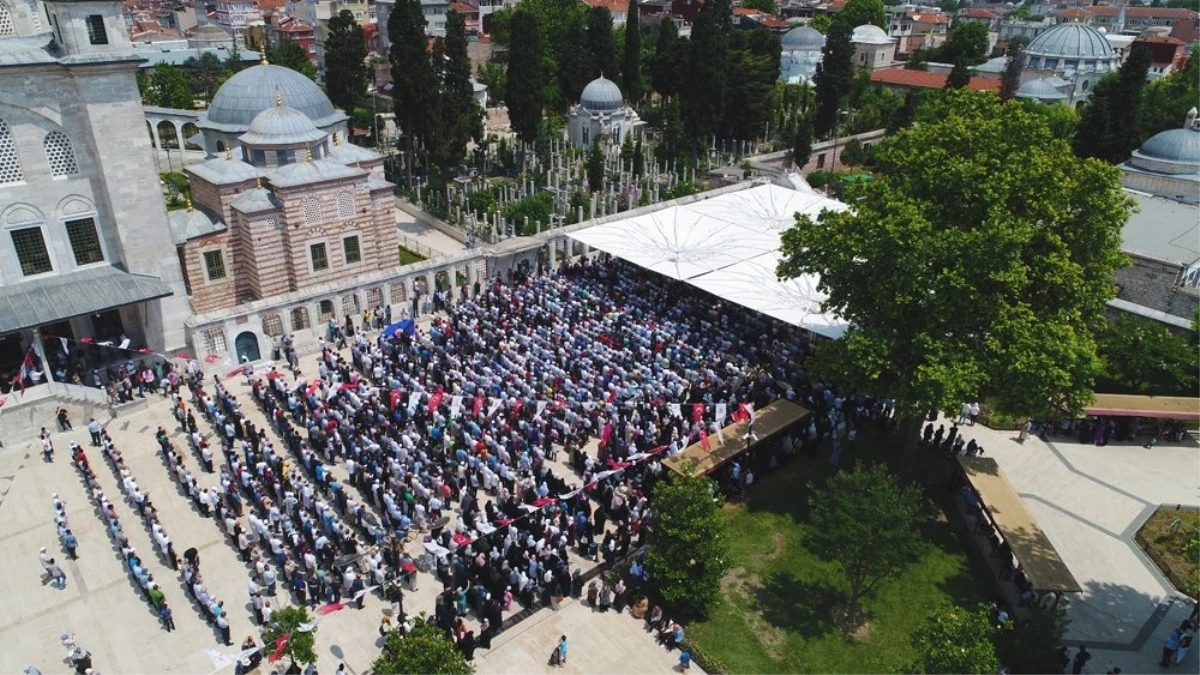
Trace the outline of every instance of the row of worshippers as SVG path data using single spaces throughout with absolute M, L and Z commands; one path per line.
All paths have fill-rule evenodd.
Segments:
M 733 364 L 735 340 L 709 338 L 707 330 L 723 316 L 701 305 L 682 313 L 664 290 L 657 301 L 664 316 L 645 332 L 636 320 L 623 316 L 615 303 L 601 304 L 612 286 L 633 290 L 640 284 L 621 277 L 622 269 L 595 267 L 572 278 L 539 279 L 514 289 L 494 284 L 479 301 L 461 304 L 427 337 L 401 335 L 398 341 L 354 339 L 350 364 L 331 349 L 322 350 L 319 380 L 311 385 L 302 378 L 289 388 L 277 376 L 255 381 L 256 390 L 267 390 L 271 417 L 307 424 L 311 441 L 329 460 L 344 459 L 352 483 L 382 513 L 387 530 L 400 533 L 427 524 L 457 501 L 463 514 L 455 536 L 444 530 L 442 541 L 453 554 L 439 559 L 439 574 L 457 596 L 474 597 L 476 613 L 488 618 L 489 602 L 514 593 L 524 602 L 559 592 L 569 580 L 564 549 L 545 545 L 558 537 L 594 555 L 598 548 L 607 560 L 627 552 L 650 514 L 640 487 L 609 478 L 595 487 L 602 506 L 592 511 L 587 500 L 518 520 L 536 501 L 566 492 L 566 484 L 545 465 L 546 451 L 566 440 L 608 435 L 600 465 L 608 468 L 669 438 L 675 452 L 685 447 L 690 429 L 685 417 L 671 415 L 669 402 L 685 402 L 695 380 L 698 401 L 712 401 L 737 387 L 745 391 L 769 387 L 769 376 L 747 377 Z M 472 414 L 451 416 L 449 396 L 430 408 L 436 387 L 459 387 L 474 377 L 477 394 L 463 401 Z M 781 334 L 770 352 L 761 352 L 762 366 L 786 374 L 789 364 L 774 360 L 795 357 Z M 622 387 L 653 398 L 641 409 L 612 404 Z M 550 397 L 556 388 L 568 393 L 549 410 L 532 399 L 545 376 Z M 619 520 L 600 547 L 593 540 L 612 513 Z M 597 360 L 614 363 L 601 372 L 602 385 L 589 376 Z M 478 491 L 492 496 L 479 519 Z M 627 346 L 631 330 L 643 350 L 636 354 Z M 514 520 L 519 531 L 498 551 L 492 539 L 508 541 Z M 528 558 L 558 558 L 529 569 Z M 571 298 L 578 290 L 577 280 L 584 284 L 582 305 Z M 504 334 L 539 336 L 509 343 Z M 649 355 L 654 364 L 643 371 L 636 363 Z M 706 312 L 708 317 L 691 327 L 685 323 Z M 543 321 L 548 306 L 559 321 Z M 671 360 L 683 367 L 686 377 L 671 369 Z M 695 348 L 687 339 L 701 340 L 704 348 Z M 594 346 L 609 354 L 598 360 Z M 662 470 L 653 460 L 651 472 Z

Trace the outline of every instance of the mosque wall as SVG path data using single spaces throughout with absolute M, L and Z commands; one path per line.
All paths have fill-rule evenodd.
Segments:
M 1200 293 L 1195 289 L 1182 288 L 1179 284 L 1182 265 L 1135 254 L 1126 254 L 1131 257 L 1133 264 L 1116 272 L 1116 281 L 1119 289 L 1117 298 L 1182 318 L 1191 320 L 1200 306 Z
M 1126 170 L 1122 172 L 1121 183 L 1126 187 L 1143 192 L 1165 197 L 1186 203 L 1195 204 L 1200 203 L 1200 186 L 1194 181 L 1187 181 L 1171 176 L 1144 173 Z

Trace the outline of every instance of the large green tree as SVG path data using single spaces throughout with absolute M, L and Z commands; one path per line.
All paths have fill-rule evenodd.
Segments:
M 633 1 L 629 3 L 624 33 L 624 50 L 621 71 L 622 90 L 626 100 L 632 104 L 640 102 L 643 96 L 643 88 L 641 66 L 641 35 L 639 2 Z
M 849 389 L 893 396 L 914 445 L 923 411 L 956 409 L 962 401 L 988 397 L 1007 414 L 1035 416 L 1053 408 L 1076 412 L 1090 401 L 1097 361 L 1093 334 L 1114 291 L 1113 275 L 1128 262 L 1120 250 L 1121 232 L 1133 202 L 1121 192 L 1118 170 L 1100 162 L 1075 158 L 1066 142 L 1054 139 L 1044 120 L 1014 101 L 1003 103 L 993 94 L 944 90 L 919 110 L 917 124 L 880 143 L 875 154 L 881 177 L 852 191 L 854 209 L 800 218 L 782 237 L 781 278 L 817 273 L 829 298 L 824 307 L 850 323 L 844 337 L 821 347 L 817 366 Z
M 603 135 L 599 135 L 593 139 L 587 155 L 586 167 L 588 187 L 591 192 L 600 192 L 604 190 L 605 176 L 605 144 Z
M 587 16 L 587 45 L 590 56 L 590 67 L 589 78 L 594 79 L 603 76 L 611 80 L 620 81 L 616 44 L 613 38 L 613 21 L 611 11 L 605 6 L 594 6 L 589 8 Z
M 886 14 L 882 0 L 849 0 L 841 10 L 834 14 L 826 33 L 827 37 L 822 60 L 814 77 L 817 103 L 814 120 L 814 128 L 818 137 L 824 137 L 833 132 L 838 120 L 839 113 L 852 89 L 854 80 L 854 62 L 855 48 L 851 40 L 854 28 L 869 23 L 886 29 Z
M 542 45 L 537 16 L 519 9 L 511 21 L 512 43 L 509 59 L 508 97 L 507 102 L 511 126 L 521 140 L 526 143 L 533 143 L 540 129 L 545 96 Z
M 418 140 L 426 138 L 432 121 L 432 111 L 436 102 L 437 80 L 428 52 L 425 32 L 426 22 L 420 0 L 397 0 L 389 18 L 387 27 L 390 44 L 389 58 L 392 71 L 394 108 L 407 142 L 405 161 L 407 187 L 413 188 L 413 171 Z
M 968 66 L 966 57 L 960 55 L 955 59 L 952 69 L 949 74 L 944 88 L 949 89 L 960 89 L 965 88 L 969 85 L 971 77 L 971 72 Z
M 808 163 L 811 156 L 813 140 L 813 130 L 811 114 L 806 112 L 798 115 L 794 127 L 792 139 L 792 160 L 798 170 Z
M 680 80 L 686 64 L 686 55 L 687 43 L 679 38 L 678 29 L 674 21 L 667 17 L 660 22 L 656 37 L 655 52 L 651 72 L 651 82 L 654 89 L 663 99 L 668 99 L 678 93 Z
M 1167 129 L 1178 128 L 1182 126 L 1190 109 L 1194 107 L 1200 107 L 1200 59 L 1194 55 L 1188 59 L 1185 68 L 1150 83 L 1144 88 L 1140 111 L 1138 136 L 1135 147 L 1151 136 Z
M 861 598 L 874 590 L 881 581 L 898 576 L 910 564 L 916 561 L 925 545 L 920 532 L 920 495 L 916 486 L 902 483 L 881 465 L 865 467 L 857 463 L 852 470 L 839 472 L 829 477 L 822 486 L 810 486 L 809 504 L 811 511 L 805 541 L 811 551 L 821 559 L 837 563 L 843 571 L 848 587 L 846 606 L 848 627 L 857 627 L 862 616 Z
M 453 168 L 462 162 L 469 142 L 478 141 L 483 137 L 483 111 L 475 99 L 467 43 L 465 16 L 462 12 L 450 11 L 446 18 L 446 36 L 441 42 L 437 62 L 437 68 L 441 85 L 438 93 L 437 108 L 434 124 L 436 131 L 428 141 L 431 148 L 431 159 L 444 179 Z
M 1142 93 L 1152 58 L 1150 50 L 1143 46 L 1135 46 L 1117 73 L 1108 74 L 1096 85 L 1090 98 L 1083 110 L 1074 141 L 1075 153 L 1083 157 L 1094 157 L 1113 164 L 1124 161 L 1137 146 Z
M 190 110 L 193 106 L 193 92 L 186 75 L 180 68 L 164 62 L 156 64 L 151 75 L 146 81 L 146 90 L 143 96 L 148 105 L 167 108 Z
M 1006 55 L 1008 59 L 1001 77 L 1001 86 L 999 94 L 1002 100 L 1007 100 L 1013 98 L 1020 86 L 1024 69 L 1026 39 L 1020 36 L 1015 36 L 1009 39 L 1006 50 Z
M 742 139 L 756 138 L 764 133 L 765 125 L 771 114 L 775 90 L 779 75 L 781 48 L 778 34 L 763 29 L 731 31 L 728 41 L 728 70 L 725 104 L 719 128 L 720 135 L 725 138 Z
M 282 656 L 290 658 L 292 662 L 302 664 L 311 664 L 316 662 L 315 639 L 318 628 L 303 632 L 297 629 L 303 624 L 311 623 L 313 619 L 307 608 L 303 606 L 291 606 L 281 608 L 272 613 L 271 621 L 263 633 L 264 650 L 268 655 L 274 653 L 276 640 L 285 634 L 290 636 Z
M 731 9 L 729 0 L 707 0 L 698 13 L 690 36 L 688 63 L 681 89 L 682 115 L 690 141 L 695 144 L 704 144 L 715 131 L 724 111 L 727 87 L 728 63 L 728 42 L 731 29 Z
M 295 41 L 287 40 L 278 45 L 268 43 L 264 46 L 269 63 L 294 70 L 313 80 L 317 78 L 317 68 L 313 61 L 303 47 Z
M 220 84 L 231 75 L 222 61 L 213 52 L 206 52 L 197 57 L 190 57 L 182 64 L 181 68 L 187 77 L 195 97 L 209 100 Z
M 413 628 L 405 635 L 394 629 L 386 635 L 382 652 L 371 665 L 371 672 L 390 675 L 472 675 L 475 671 L 474 664 L 468 662 L 449 637 L 434 625 L 427 622 L 423 614 L 415 622 Z
M 1174 333 L 1164 325 L 1152 320 L 1130 316 L 1122 316 L 1101 327 L 1098 339 L 1103 375 L 1114 382 L 1137 393 L 1154 394 L 1174 393 L 1194 395 L 1200 370 L 1200 353 L 1191 345 L 1186 337 Z
M 326 89 L 332 102 L 348 114 L 352 116 L 359 101 L 367 92 L 368 75 L 365 60 L 368 53 L 364 29 L 356 23 L 352 11 L 343 9 L 328 20 L 325 44 L 325 75 Z
M 656 484 L 653 490 L 655 517 L 648 536 L 649 547 L 645 559 L 653 587 L 674 610 L 689 618 L 703 618 L 719 598 L 721 581 L 728 568 L 725 543 L 721 537 L 722 513 L 720 507 L 720 494 L 713 482 L 706 477 L 676 477 Z
M 487 94 L 492 101 L 504 101 L 506 97 L 507 85 L 507 68 L 502 64 L 494 62 L 485 62 L 478 66 L 476 74 L 478 81 L 488 87 Z
M 976 22 L 965 22 L 957 25 L 949 31 L 946 41 L 936 49 L 936 56 L 932 60 L 955 64 L 960 57 L 966 60 L 966 65 L 970 66 L 982 63 L 987 59 L 990 49 L 988 30 L 984 24 Z
M 997 653 L 997 627 L 993 624 L 988 605 L 981 605 L 971 611 L 960 607 L 943 607 L 934 611 L 914 633 L 911 640 L 920 660 L 911 671 L 930 675 L 957 674 L 991 675 L 1000 671 L 1000 662 Z

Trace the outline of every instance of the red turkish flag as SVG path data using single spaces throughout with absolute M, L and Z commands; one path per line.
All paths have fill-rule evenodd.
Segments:
M 315 611 L 316 615 L 324 616 L 340 610 L 348 606 L 344 603 L 328 603 L 317 608 Z
M 705 410 L 705 404 L 693 404 L 693 423 L 699 423 L 702 421 Z
M 398 390 L 392 390 L 390 396 L 390 409 L 395 410 L 399 400 L 401 396 L 401 392 Z
M 439 386 L 438 390 L 431 396 L 428 405 L 428 410 L 430 414 L 435 413 L 440 405 L 444 397 L 444 391 L 443 387 Z
M 482 414 L 484 400 L 482 395 L 476 395 L 473 402 L 473 413 L 472 413 L 474 417 L 478 417 Z
M 212 364 L 219 360 L 219 355 L 215 354 L 207 354 L 204 359 L 207 364 Z
M 711 452 L 711 446 L 708 435 L 705 429 L 701 426 L 700 433 L 700 444 L 703 450 L 707 452 Z
M 280 636 L 275 643 L 275 652 L 268 657 L 268 661 L 272 663 L 277 662 L 283 655 L 291 636 L 291 633 Z

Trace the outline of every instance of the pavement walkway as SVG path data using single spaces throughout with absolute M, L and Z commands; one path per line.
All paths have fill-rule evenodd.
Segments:
M 1134 541 L 1134 534 L 1160 505 L 1200 506 L 1200 452 L 1194 447 L 1157 446 L 1149 450 L 1132 443 L 1099 447 L 1054 437 L 1048 443 L 1032 435 L 1021 445 L 1015 431 L 998 431 L 977 425 L 961 430 L 967 439 L 975 438 L 1006 474 L 1084 591 L 1069 598 L 1070 629 L 1066 641 L 1073 646 L 1086 645 L 1094 657 L 1084 672 L 1103 673 L 1118 665 L 1125 673 L 1154 673 L 1163 671 L 1157 665 L 1163 641 L 1191 612 L 1192 601 L 1176 591 Z M 1197 673 L 1197 650 L 1191 650 L 1184 671 Z

